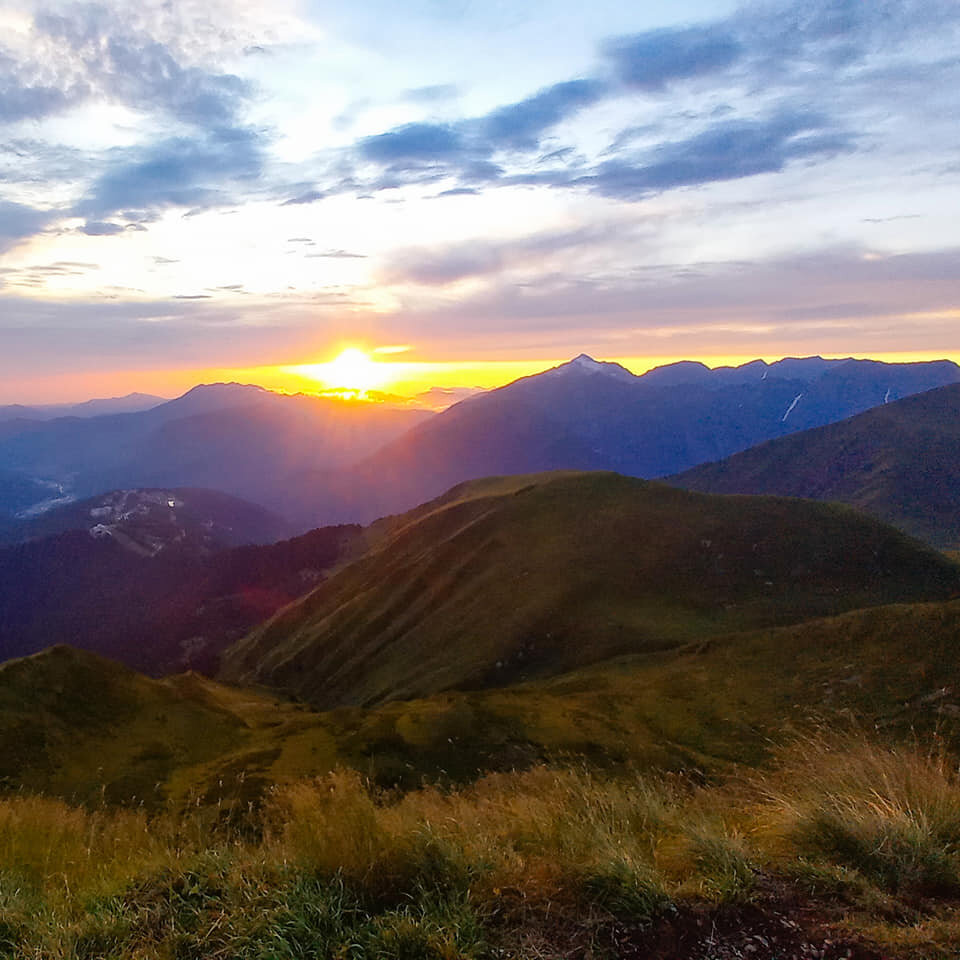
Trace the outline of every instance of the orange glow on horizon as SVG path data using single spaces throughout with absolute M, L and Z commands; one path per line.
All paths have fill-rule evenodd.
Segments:
M 367 351 L 355 349 L 364 361 L 351 354 L 352 360 L 339 364 L 345 350 L 335 360 L 324 363 L 236 367 L 108 371 L 60 374 L 5 381 L 0 404 L 15 403 L 30 404 L 79 402 L 92 398 L 121 396 L 134 392 L 149 393 L 168 398 L 179 396 L 197 384 L 233 381 L 260 385 L 267 389 L 287 393 L 332 394 L 361 399 L 366 392 L 390 395 L 400 401 L 413 398 L 434 388 L 472 388 L 491 389 L 568 361 L 570 356 L 546 359 L 486 360 L 393 360 L 402 353 Z M 638 375 L 656 366 L 683 360 L 698 360 L 711 367 L 741 364 L 759 358 L 773 363 L 785 354 L 756 353 L 731 355 L 669 356 L 610 356 L 598 351 L 592 354 L 599 360 L 614 360 Z M 912 362 L 947 359 L 960 363 L 960 350 L 932 351 L 824 353 L 829 357 L 851 356 L 888 362 Z M 341 383 L 329 383 L 315 372 L 336 365 L 344 374 Z M 811 352 L 795 351 L 786 355 L 807 356 Z M 352 368 L 357 380 L 347 383 Z

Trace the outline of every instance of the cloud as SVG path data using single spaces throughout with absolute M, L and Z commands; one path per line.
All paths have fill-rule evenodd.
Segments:
M 499 243 L 479 242 L 461 243 L 441 248 L 406 249 L 394 256 L 384 270 L 383 281 L 387 283 L 413 284 L 423 286 L 443 286 L 469 278 L 489 277 L 533 263 L 543 267 L 554 255 L 613 244 L 636 231 L 634 226 L 611 222 L 565 231 L 549 231 Z
M 595 79 L 578 79 L 555 84 L 522 101 L 494 110 L 480 121 L 483 136 L 487 139 L 492 150 L 506 147 L 536 149 L 543 134 L 586 107 L 595 104 L 608 93 L 607 84 Z
M 429 104 L 454 98 L 458 95 L 458 87 L 453 84 L 436 84 L 405 90 L 400 99 L 414 103 L 424 103 Z
M 8 250 L 32 236 L 42 231 L 57 215 L 55 211 L 45 210 L 14 202 L 0 200 L 0 253 Z
M 526 284 L 511 276 L 492 276 L 468 295 L 425 297 L 391 317 L 393 333 L 416 340 L 428 338 L 436 346 L 474 341 L 479 350 L 493 342 L 501 352 L 509 344 L 564 345 L 564 350 L 607 342 L 616 355 L 660 355 L 837 351 L 960 350 L 960 327 L 956 322 L 956 280 L 960 248 L 887 257 L 853 246 L 763 260 L 689 264 L 654 264 L 648 269 L 606 276 L 575 273 L 529 258 Z
M 107 170 L 90 186 L 86 195 L 76 206 L 77 215 L 98 219 L 123 210 L 154 211 L 174 206 L 204 209 L 229 203 L 232 198 L 227 189 L 240 183 L 250 184 L 260 177 L 265 164 L 263 144 L 259 133 L 251 129 L 218 128 L 193 137 L 172 137 L 149 144 L 115 151 Z
M 409 182 L 423 182 L 454 174 L 469 183 L 489 183 L 499 179 L 504 169 L 491 159 L 496 153 L 506 150 L 536 150 L 542 137 L 559 123 L 600 100 L 606 93 L 606 85 L 599 80 L 579 79 L 552 85 L 525 99 L 496 109 L 485 115 L 452 123 L 409 123 L 359 141 L 356 148 L 361 161 L 380 165 L 391 175 L 377 180 L 375 189 L 395 188 Z
M 321 252 L 313 252 L 305 254 L 305 258 L 354 259 L 366 259 L 366 255 L 355 253 L 340 249 L 332 249 Z
M 126 228 L 124 225 L 106 221 L 88 221 L 80 228 L 81 232 L 88 236 L 112 236 L 124 232 Z
M 35 32 L 52 41 L 60 52 L 69 51 L 81 65 L 85 85 L 108 99 L 126 104 L 139 110 L 162 111 L 183 122 L 199 126 L 235 124 L 240 110 L 253 95 L 249 82 L 235 75 L 210 71 L 198 66 L 184 64 L 173 48 L 131 25 L 129 17 L 100 5 L 78 5 L 63 12 L 41 11 L 34 19 Z
M 673 82 L 709 75 L 725 70 L 742 58 L 745 52 L 741 43 L 724 26 L 704 25 L 677 29 L 662 29 L 614 39 L 605 45 L 604 52 L 612 63 L 616 77 L 623 85 L 651 92 L 660 92 Z
M 816 114 L 784 111 L 771 117 L 758 120 L 732 120 L 720 122 L 684 140 L 668 142 L 635 159 L 614 159 L 603 162 L 593 171 L 572 181 L 604 196 L 625 199 L 637 199 L 650 194 L 670 189 L 736 179 L 764 173 L 778 172 L 794 160 L 820 158 L 853 149 L 856 140 L 851 134 L 833 129 L 829 120 Z
M 461 133 L 453 125 L 426 123 L 409 123 L 381 134 L 364 138 L 357 145 L 363 159 L 390 166 L 398 164 L 402 165 L 410 162 L 421 163 L 454 158 L 462 155 L 467 149 L 467 145 Z
M 797 160 L 822 161 L 856 148 L 878 129 L 870 112 L 911 116 L 935 74 L 945 81 L 958 62 L 947 55 L 935 64 L 920 46 L 907 46 L 919 36 L 944 38 L 960 24 L 960 10 L 952 0 L 891 0 L 870 4 L 852 0 L 790 0 L 752 3 L 721 21 L 613 37 L 601 46 L 598 74 L 556 83 L 482 115 L 441 122 L 430 120 L 408 123 L 359 140 L 331 166 L 330 192 L 368 196 L 384 190 L 449 181 L 434 197 L 490 187 L 524 185 L 560 189 L 586 189 L 623 200 L 639 199 L 653 192 L 780 171 Z M 644 94 L 644 123 L 626 126 L 598 157 L 585 156 L 573 146 L 546 140 L 560 125 L 609 100 L 625 101 Z M 703 100 L 678 111 L 674 94 L 683 85 L 696 84 Z M 886 77 L 878 75 L 878 50 L 898 54 L 885 62 Z M 817 104 L 824 115 L 812 118 L 809 104 Z M 744 105 L 747 91 L 752 99 L 749 113 Z
M 43 82 L 42 78 L 45 72 L 36 64 L 22 63 L 0 48 L 0 122 L 11 123 L 27 119 L 39 119 L 61 112 L 86 98 L 90 92 L 90 86 L 81 80 L 67 77 L 57 77 L 58 83 Z
M 325 198 L 327 194 L 318 190 L 312 189 L 305 192 L 283 202 L 280 206 L 305 205 L 320 201 Z

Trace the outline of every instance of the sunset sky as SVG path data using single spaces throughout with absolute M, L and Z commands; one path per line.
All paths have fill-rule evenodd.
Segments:
M 0 402 L 77 400 L 138 390 L 171 396 L 202 380 L 241 379 L 296 390 L 311 383 L 310 369 L 355 346 L 385 365 L 382 387 L 404 392 L 502 382 L 580 353 L 625 361 L 634 370 L 681 356 L 714 363 L 807 354 L 960 359 L 960 5 L 954 0 L 822 0 L 737 4 L 719 0 L 593 1 L 353 0 L 182 0 L 83 4 L 0 1 Z

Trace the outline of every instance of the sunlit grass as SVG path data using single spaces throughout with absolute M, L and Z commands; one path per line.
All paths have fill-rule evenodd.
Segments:
M 798 742 L 782 754 L 779 771 L 757 783 L 763 799 L 758 823 L 768 848 L 786 855 L 819 857 L 837 865 L 855 869 L 889 892 L 922 895 L 960 895 L 960 776 L 956 759 L 941 750 L 925 752 L 913 747 L 881 745 L 860 737 L 816 737 Z
M 917 956 L 934 956 L 960 934 L 956 924 L 937 905 L 960 892 L 960 787 L 956 759 L 944 752 L 878 742 L 863 736 L 813 736 L 790 744 L 767 771 L 745 771 L 715 785 L 697 785 L 681 777 L 643 773 L 605 777 L 589 770 L 536 767 L 523 772 L 493 774 L 455 790 L 427 787 L 402 794 L 381 791 L 350 770 L 273 789 L 255 823 L 217 824 L 214 810 L 148 816 L 140 810 L 74 808 L 58 800 L 18 795 L 0 802 L 0 958 L 121 958 L 476 958 L 500 955 L 559 955 L 546 941 L 579 930 L 588 942 L 603 925 L 620 922 L 641 930 L 700 903 L 734 907 L 768 896 L 772 879 L 845 913 L 844 925 Z

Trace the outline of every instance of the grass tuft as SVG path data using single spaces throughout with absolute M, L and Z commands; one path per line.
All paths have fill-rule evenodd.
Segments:
M 759 783 L 763 801 L 763 818 L 769 838 L 785 852 L 801 856 L 824 857 L 836 865 L 854 869 L 889 892 L 928 896 L 960 894 L 960 781 L 956 761 L 944 753 L 929 753 L 910 746 L 885 746 L 857 736 L 819 737 L 798 742 L 781 754 L 779 771 Z

